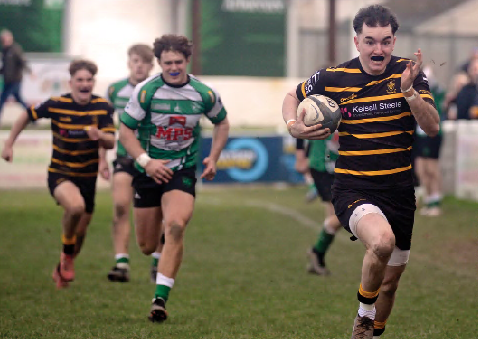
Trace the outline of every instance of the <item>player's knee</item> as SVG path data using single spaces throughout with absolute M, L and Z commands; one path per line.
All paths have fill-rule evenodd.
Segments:
M 81 216 L 85 211 L 85 204 L 83 203 L 76 203 L 71 205 L 66 208 L 66 212 L 72 216 L 77 217 Z
M 137 243 L 142 253 L 146 255 L 149 255 L 155 252 L 156 246 L 157 245 L 150 242 L 138 239 Z
M 379 235 L 376 239 L 371 245 L 371 249 L 373 253 L 379 257 L 390 257 L 390 256 L 394 249 L 395 245 L 395 238 L 392 231 L 389 232 L 385 232 Z
M 186 225 L 184 221 L 180 220 L 173 220 L 171 221 L 166 221 L 165 224 L 166 230 L 165 234 L 166 238 L 170 237 L 171 241 L 178 242 L 182 241 Z
M 115 216 L 117 219 L 121 219 L 126 217 L 128 213 L 129 208 L 128 207 L 126 204 L 117 203 L 114 207 L 115 212 Z

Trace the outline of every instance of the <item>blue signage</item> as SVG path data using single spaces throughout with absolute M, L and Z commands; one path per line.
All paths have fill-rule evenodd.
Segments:
M 293 182 L 297 182 L 297 173 L 290 161 L 295 161 L 295 156 L 284 153 L 284 139 L 282 136 L 258 137 L 245 137 L 231 137 L 222 152 L 217 164 L 217 174 L 212 183 L 228 183 Z M 211 148 L 212 138 L 206 137 L 201 140 L 202 158 L 208 157 Z M 206 179 L 203 183 L 209 183 Z

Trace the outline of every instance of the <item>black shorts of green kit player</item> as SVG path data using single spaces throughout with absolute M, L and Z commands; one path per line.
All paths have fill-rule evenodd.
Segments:
M 195 198 L 195 185 L 197 180 L 195 174 L 195 168 L 186 168 L 174 172 L 173 177 L 166 183 L 158 184 L 150 177 L 143 173 L 138 172 L 133 181 L 133 186 L 135 190 L 134 207 L 139 208 L 154 207 L 161 206 L 161 199 L 164 193 L 174 190 L 179 190 L 190 194 Z
M 347 189 L 332 187 L 332 202 L 334 206 L 337 217 L 346 230 L 351 233 L 350 228 L 349 221 L 355 209 L 359 206 L 366 204 L 371 204 L 380 208 L 390 224 L 395 237 L 396 246 L 401 250 L 410 250 L 416 204 L 414 190 L 414 186 L 408 187 L 385 190 L 363 190 Z
M 415 150 L 416 157 L 419 157 L 433 159 L 438 159 L 441 145 L 442 141 L 442 135 L 440 134 L 434 137 L 424 136 L 416 136 L 416 138 L 413 146 Z
M 134 159 L 124 156 L 118 156 L 116 160 L 113 161 L 113 175 L 123 172 L 128 174 L 133 177 L 138 173 L 136 172 L 138 172 L 134 166 Z
M 318 194 L 324 202 L 330 202 L 332 199 L 332 190 L 331 188 L 333 184 L 334 179 L 334 175 L 325 171 L 318 171 L 310 167 L 310 173 L 314 181 L 315 186 Z
M 91 177 L 74 177 L 65 175 L 60 173 L 56 173 L 48 172 L 48 186 L 51 194 L 54 199 L 54 191 L 61 183 L 65 181 L 69 181 L 79 188 L 81 196 L 83 197 L 85 205 L 85 212 L 91 214 L 93 213 L 95 205 L 95 201 L 96 187 L 97 176 Z

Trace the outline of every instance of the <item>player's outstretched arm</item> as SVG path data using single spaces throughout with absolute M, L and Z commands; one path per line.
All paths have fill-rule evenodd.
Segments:
M 220 156 L 222 150 L 225 146 L 227 142 L 228 138 L 230 125 L 227 117 L 219 123 L 214 125 L 213 134 L 213 139 L 211 148 L 209 156 L 203 160 L 204 170 L 200 179 L 205 178 L 208 180 L 212 180 L 215 176 L 217 171 L 216 168 L 216 164 Z
M 23 111 L 17 119 L 11 129 L 9 136 L 5 142 L 4 147 L 2 153 L 2 157 L 5 161 L 12 162 L 13 158 L 13 146 L 16 140 L 19 135 L 24 129 L 30 121 L 30 119 L 26 111 Z
M 307 127 L 304 123 L 305 110 L 297 116 L 297 109 L 299 105 L 299 101 L 296 94 L 295 89 L 293 89 L 287 93 L 284 99 L 282 108 L 282 112 L 283 118 L 287 125 L 287 128 L 289 132 L 293 137 L 301 139 L 318 140 L 323 140 L 330 136 L 330 129 L 321 129 L 322 125 L 318 124 L 313 126 Z

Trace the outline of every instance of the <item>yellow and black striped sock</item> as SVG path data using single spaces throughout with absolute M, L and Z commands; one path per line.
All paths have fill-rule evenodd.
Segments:
M 70 238 L 67 238 L 63 233 L 61 238 L 63 246 L 63 253 L 70 255 L 73 255 L 75 250 L 75 246 L 77 239 L 76 235 Z
M 382 335 L 385 330 L 385 325 L 387 321 L 387 320 L 380 322 L 375 320 L 374 323 L 373 339 L 374 338 L 378 338 Z
M 379 290 L 372 292 L 365 291 L 362 286 L 362 284 L 361 283 L 359 289 L 357 293 L 357 297 L 359 301 L 360 302 L 364 304 L 371 305 L 375 303 L 377 299 L 379 294 Z

